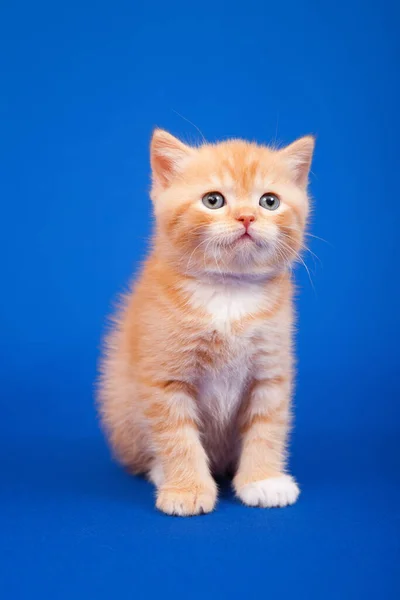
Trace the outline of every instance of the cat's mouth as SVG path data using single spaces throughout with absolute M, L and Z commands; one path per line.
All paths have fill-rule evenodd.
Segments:
M 232 247 L 239 250 L 241 249 L 245 250 L 254 251 L 265 247 L 265 242 L 259 238 L 258 234 L 247 230 L 236 237 L 232 244 Z
M 232 249 L 249 249 L 258 247 L 262 246 L 261 241 L 257 233 L 250 230 L 243 230 L 235 231 L 235 233 L 224 240 L 223 239 L 223 244 Z
M 246 231 L 238 237 L 236 239 L 234 243 L 237 244 L 249 243 L 250 242 L 255 243 L 256 240 L 254 238 L 249 231 Z

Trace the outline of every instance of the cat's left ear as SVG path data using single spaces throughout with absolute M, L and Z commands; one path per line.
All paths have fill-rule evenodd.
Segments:
M 303 188 L 307 188 L 309 174 L 315 143 L 315 138 L 311 135 L 300 138 L 279 152 L 283 158 L 284 158 L 292 173 L 293 178 L 296 184 Z
M 151 142 L 150 151 L 151 164 L 154 182 L 163 188 L 167 187 L 179 172 L 185 160 L 192 155 L 194 150 L 164 130 L 156 129 L 153 134 Z

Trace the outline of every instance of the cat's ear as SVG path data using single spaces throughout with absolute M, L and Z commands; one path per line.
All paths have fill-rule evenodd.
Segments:
M 156 129 L 153 134 L 151 142 L 150 151 L 151 165 L 154 182 L 164 188 L 168 186 L 175 176 L 179 174 L 181 168 L 186 159 L 190 157 L 194 150 L 186 145 L 166 131 L 160 129 Z
M 303 188 L 306 188 L 308 183 L 308 179 L 315 143 L 315 138 L 310 135 L 298 139 L 294 142 L 280 151 L 281 156 L 284 158 L 292 174 L 293 179 L 297 185 Z

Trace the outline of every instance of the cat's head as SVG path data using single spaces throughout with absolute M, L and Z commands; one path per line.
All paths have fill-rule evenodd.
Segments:
M 156 247 L 187 274 L 266 275 L 286 268 L 298 255 L 301 248 L 309 207 L 307 192 L 308 177 L 314 145 L 313 136 L 304 137 L 284 148 L 278 150 L 239 140 L 226 141 L 215 145 L 205 144 L 199 147 L 188 146 L 163 130 L 155 130 L 151 144 L 151 162 L 153 179 L 152 196 L 157 225 Z

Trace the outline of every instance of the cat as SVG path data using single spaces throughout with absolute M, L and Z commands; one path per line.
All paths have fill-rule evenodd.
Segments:
M 291 267 L 301 252 L 309 211 L 308 178 L 314 147 L 314 137 L 304 136 L 281 150 L 236 139 L 192 148 L 164 130 L 156 129 L 151 140 L 152 200 L 156 220 L 151 251 L 131 292 L 124 299 L 104 346 L 98 400 L 102 422 L 115 456 L 131 473 L 145 473 L 156 487 L 156 507 L 171 515 L 192 515 L 211 512 L 216 504 L 218 491 L 214 475 L 232 473 L 236 496 L 248 506 L 281 507 L 295 503 L 300 489 L 287 470 L 287 440 L 290 427 L 293 368 L 292 332 L 293 319 Z

